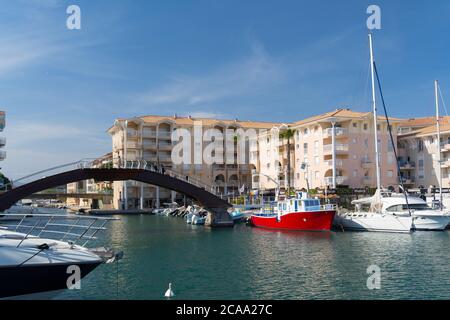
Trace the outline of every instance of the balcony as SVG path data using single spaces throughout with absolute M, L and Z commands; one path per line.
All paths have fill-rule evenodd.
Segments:
M 143 129 L 142 136 L 144 138 L 156 138 L 156 131 L 144 130 Z
M 132 129 L 128 129 L 127 132 L 127 137 L 130 138 L 138 138 L 140 136 L 140 132 L 137 130 Z
M 338 159 L 337 158 L 335 162 L 336 168 L 342 168 L 344 164 L 343 160 Z M 333 167 L 333 161 L 331 160 L 327 160 L 329 161 L 325 161 L 325 165 L 331 168 Z
M 399 164 L 400 168 L 400 170 L 414 170 L 416 165 L 415 164 L 414 162 L 404 162 Z
M 159 131 L 158 134 L 158 138 L 161 139 L 171 139 L 171 132 L 169 131 Z
M 162 162 L 166 162 L 164 163 L 170 162 L 171 164 L 172 160 L 170 155 L 161 155 L 160 153 L 159 157 L 159 161 Z
M 336 176 L 336 185 L 344 185 L 348 179 L 346 176 Z M 333 177 L 325 177 L 325 181 L 326 185 L 330 185 L 329 186 L 333 185 Z
M 349 149 L 349 145 L 347 144 L 335 144 L 335 148 L 336 154 L 343 154 L 348 153 Z M 327 155 L 333 154 L 333 147 L 330 143 L 330 145 L 324 145 L 324 154 Z
M 143 148 L 146 149 L 152 149 L 152 150 L 156 149 L 156 143 L 152 142 L 154 143 L 150 142 L 143 142 Z
M 335 130 L 335 136 L 338 137 L 344 137 L 348 136 L 348 130 L 345 128 L 340 128 L 336 127 Z M 332 128 L 328 128 L 323 130 L 323 134 L 324 138 L 327 138 L 332 137 L 333 133 L 333 129 Z
M 446 160 L 444 159 L 441 163 L 441 168 L 446 169 L 446 168 L 450 168 L 450 159 L 446 159 Z
M 139 149 L 141 148 L 141 144 L 138 142 L 127 142 L 127 148 L 130 149 Z
M 369 169 L 373 167 L 374 163 L 369 159 L 362 159 L 361 164 L 362 168 L 365 169 Z
M 159 142 L 158 147 L 161 150 L 168 150 L 172 149 L 172 146 L 174 146 L 170 143 L 163 142 Z
M 373 180 L 371 176 L 364 176 L 363 179 L 363 184 L 366 185 L 372 185 L 372 182 Z
M 402 177 L 401 180 L 404 185 L 413 185 L 415 183 L 415 179 L 411 177 Z

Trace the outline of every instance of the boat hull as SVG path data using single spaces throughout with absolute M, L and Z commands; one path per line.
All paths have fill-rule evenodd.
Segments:
M 360 214 L 356 213 L 351 215 L 336 215 L 334 222 L 335 227 L 347 230 L 364 231 L 383 232 L 410 233 L 413 226 L 412 217 L 407 217 L 377 214 Z
M 69 275 L 68 270 L 69 266 L 77 265 L 80 269 L 80 276 L 83 278 L 98 266 L 102 262 L 98 261 L 96 262 L 57 264 L 35 265 L 12 266 L 0 268 L 0 283 L 3 283 L 0 287 L 0 299 L 20 299 L 22 296 L 45 292 L 51 292 L 57 290 L 67 289 L 67 283 Z
M 335 211 L 325 211 L 297 212 L 281 215 L 279 219 L 277 215 L 252 215 L 250 219 L 252 224 L 257 227 L 269 229 L 300 231 L 330 231 L 335 214 Z
M 417 216 L 413 218 L 413 228 L 417 230 L 436 231 L 440 231 L 445 230 L 450 220 L 448 216 Z

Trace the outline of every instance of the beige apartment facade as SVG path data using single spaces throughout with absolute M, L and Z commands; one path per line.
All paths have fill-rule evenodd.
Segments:
M 442 188 L 450 188 L 450 117 L 440 117 L 440 125 L 441 139 L 438 143 L 437 132 L 437 120 L 434 116 L 426 118 L 412 119 L 405 120 L 400 124 L 398 145 L 399 155 L 400 174 L 406 187 L 411 188 L 427 188 L 440 185 L 440 174 L 442 174 Z M 440 142 L 441 158 L 439 163 L 439 144 Z
M 258 187 L 262 189 L 271 189 L 277 185 L 273 180 L 277 180 L 282 188 L 287 186 L 288 174 L 288 146 L 287 139 L 281 139 L 278 149 L 271 141 L 276 136 L 273 132 L 282 132 L 290 129 L 295 132 L 290 142 L 290 163 L 291 170 L 290 185 L 297 190 L 310 188 L 314 189 L 335 188 L 341 186 L 346 186 L 351 188 L 372 187 L 376 186 L 375 156 L 375 144 L 373 124 L 373 114 L 356 112 L 346 109 L 339 109 L 327 113 L 290 124 L 284 124 L 274 129 L 270 136 L 261 136 L 259 140 L 259 166 L 261 173 L 273 179 L 260 178 Z M 378 142 L 381 173 L 381 185 L 386 187 L 398 185 L 398 171 L 394 151 L 391 144 L 386 120 L 379 116 L 378 123 Z M 391 119 L 392 128 L 395 145 L 398 119 Z M 274 158 L 275 153 L 278 157 Z
M 175 114 L 173 117 L 155 116 L 146 116 L 129 119 L 117 119 L 112 127 L 107 130 L 112 138 L 112 156 L 115 161 L 138 161 L 143 160 L 165 170 L 172 171 L 187 177 L 194 177 L 207 185 L 215 187 L 218 192 L 225 195 L 238 194 L 240 190 L 249 190 L 252 186 L 252 173 L 257 167 L 250 162 L 250 143 L 246 141 L 244 150 L 239 149 L 240 139 L 246 139 L 245 133 L 252 130 L 257 133 L 266 130 L 270 130 L 277 123 L 233 120 L 224 120 L 188 117 L 179 117 Z M 147 208 L 160 207 L 165 203 L 169 203 L 182 198 L 182 196 L 172 191 L 138 182 L 130 181 L 120 182 L 114 182 L 114 207 L 119 208 L 136 208 L 143 209 Z M 202 156 L 208 146 L 208 141 L 197 142 L 195 128 L 201 128 L 203 139 L 206 131 L 219 132 L 223 136 L 230 137 L 231 145 L 224 140 L 220 141 L 213 140 L 217 144 L 213 155 L 224 160 L 208 164 L 202 160 L 199 163 L 194 150 L 199 150 Z M 189 161 L 181 163 L 174 163 L 172 153 L 174 147 L 183 141 L 173 141 L 174 133 L 178 130 L 184 130 L 190 134 L 190 143 L 192 150 Z M 238 161 L 238 150 L 242 150 L 246 161 Z
M 295 190 L 346 187 L 355 188 L 376 187 L 376 174 L 374 120 L 372 113 L 357 112 L 347 109 L 339 109 L 292 123 L 278 123 L 184 117 L 148 116 L 117 120 L 108 131 L 113 141 L 112 156 L 113 161 L 133 161 L 144 160 L 180 174 L 200 180 L 225 195 L 236 194 L 243 190 L 272 191 L 289 187 Z M 398 157 L 396 159 L 390 136 L 386 119 L 380 115 L 377 120 L 377 129 L 381 185 L 386 188 L 391 187 L 397 188 L 400 175 L 407 188 L 414 188 L 420 186 L 437 185 L 438 165 L 435 159 L 437 150 L 434 146 L 435 126 L 432 117 L 406 120 L 391 118 L 390 123 Z M 231 144 L 221 141 L 214 152 L 220 154 L 222 159 L 234 159 L 229 163 L 196 163 L 195 152 L 191 154 L 189 163 L 174 163 L 172 155 L 175 147 L 183 140 L 174 141 L 174 130 L 183 129 L 190 133 L 189 137 L 192 148 L 196 148 L 195 129 L 199 124 L 203 130 L 213 129 L 225 136 L 232 134 Z M 146 208 L 159 207 L 168 202 L 182 199 L 182 195 L 158 187 L 136 182 L 114 182 L 114 208 Z M 442 121 L 442 141 L 444 186 L 450 187 L 450 125 Z M 252 129 L 256 132 L 255 140 L 251 142 L 245 134 Z M 203 154 L 210 142 L 205 139 L 199 148 Z M 290 130 L 293 137 L 281 139 L 279 135 Z M 239 149 L 241 138 L 247 141 L 244 148 Z M 245 163 L 237 160 L 244 153 Z M 400 166 L 399 174 L 397 160 Z

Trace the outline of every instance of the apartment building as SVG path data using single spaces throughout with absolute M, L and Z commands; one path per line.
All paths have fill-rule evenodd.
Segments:
M 289 124 L 285 124 L 272 129 L 271 134 L 260 137 L 259 142 L 260 170 L 264 175 L 273 178 L 260 178 L 259 183 L 259 189 L 270 189 L 275 187 L 277 181 L 282 188 L 287 185 L 288 148 L 287 139 L 281 139 L 278 148 L 271 142 L 276 136 L 274 132 L 282 132 L 290 129 L 294 131 L 294 135 L 290 142 L 291 186 L 296 189 L 317 188 L 335 188 L 339 186 L 347 186 L 352 188 L 371 187 L 376 186 L 373 117 L 372 113 L 355 112 L 348 109 L 340 109 Z M 397 185 L 398 170 L 395 157 L 389 135 L 387 123 L 383 116 L 378 118 L 378 143 L 382 185 L 386 187 Z M 395 145 L 397 137 L 397 125 L 400 119 L 390 119 Z
M 440 117 L 441 142 L 438 142 L 437 135 L 437 130 L 436 117 L 427 117 L 425 118 L 409 119 L 399 123 L 399 128 L 398 145 L 399 155 L 400 175 L 405 186 L 409 188 L 427 188 L 430 186 L 439 186 L 439 176 L 441 170 L 443 178 L 443 188 L 450 188 L 450 117 Z M 439 163 L 438 150 L 439 152 L 438 143 L 440 143 L 441 149 L 441 163 Z
M 68 184 L 64 191 L 66 194 L 95 194 L 99 195 L 104 194 L 104 196 L 100 196 L 96 198 L 89 197 L 87 196 L 83 198 L 79 197 L 75 198 L 66 198 L 66 205 L 74 207 L 91 208 L 112 209 L 112 202 L 110 198 L 113 186 L 111 181 L 96 181 L 93 179 L 75 182 Z M 112 153 L 109 153 L 93 161 L 92 167 L 96 168 L 113 168 Z
M 133 161 L 142 160 L 162 166 L 167 170 L 172 170 L 178 173 L 201 180 L 205 184 L 216 187 L 219 192 L 227 195 L 231 193 L 235 194 L 243 187 L 248 190 L 252 187 L 252 171 L 256 169 L 255 161 L 257 154 L 251 154 L 251 150 L 256 150 L 245 133 L 254 130 L 257 135 L 274 127 L 278 123 L 231 120 L 224 120 L 188 117 L 181 117 L 174 115 L 173 117 L 157 116 L 146 116 L 127 119 L 117 119 L 112 127 L 107 132 L 112 136 L 112 156 L 115 161 Z M 119 208 L 144 208 L 159 207 L 166 202 L 171 202 L 182 197 L 172 191 L 138 182 L 127 181 L 123 182 L 114 182 L 114 207 Z M 189 161 L 178 164 L 174 163 L 172 157 L 173 148 L 180 141 L 173 141 L 173 132 L 178 129 L 183 129 L 188 132 L 192 150 Z M 225 137 L 233 137 L 227 142 L 212 139 L 217 145 L 214 154 L 215 159 L 220 159 L 224 161 L 214 161 L 209 164 L 203 161 L 202 154 L 207 151 L 209 142 L 197 141 L 196 136 L 198 127 L 204 132 L 212 129 Z M 242 153 L 245 158 L 244 164 L 237 159 Z M 196 153 L 196 149 L 200 151 L 200 163 Z M 243 140 L 245 148 L 239 148 Z

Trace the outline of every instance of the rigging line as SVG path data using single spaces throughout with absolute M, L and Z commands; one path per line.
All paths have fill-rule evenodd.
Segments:
M 446 115 L 447 117 L 448 115 L 448 113 L 444 98 L 441 90 L 440 86 L 438 85 L 439 94 L 444 108 Z
M 386 106 L 379 76 L 375 61 L 374 63 L 373 61 L 374 69 L 378 85 L 378 87 L 386 119 L 390 138 L 393 149 L 394 154 L 398 172 L 399 182 L 404 194 L 407 207 L 410 215 L 411 215 L 410 207 L 409 205 L 407 193 L 403 183 L 403 180 L 400 173 L 400 164 L 399 164 L 397 152 L 393 137 L 392 130 L 387 112 Z

